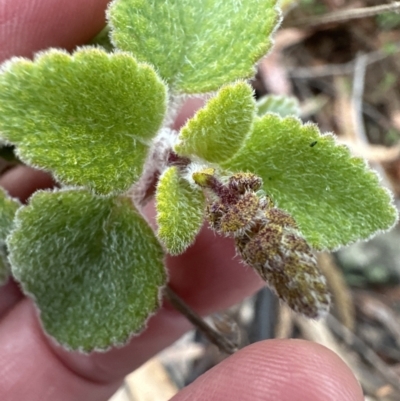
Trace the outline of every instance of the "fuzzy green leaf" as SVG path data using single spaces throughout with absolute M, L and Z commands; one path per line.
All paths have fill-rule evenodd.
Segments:
M 280 117 L 295 116 L 300 116 L 300 110 L 298 101 L 296 98 L 288 96 L 267 95 L 257 100 L 257 112 L 260 117 L 267 113 L 277 113 Z
M 17 200 L 10 197 L 8 195 L 4 190 L 0 188 L 0 285 L 4 283 L 7 279 L 9 275 L 9 266 L 5 241 L 13 226 L 14 218 L 15 214 L 17 210 L 21 205 Z
M 254 65 L 271 47 L 271 35 L 279 20 L 279 14 L 276 6 L 277 0 L 221 0 L 215 1 L 193 0 L 170 0 L 166 1 L 150 0 L 113 0 L 108 12 L 109 21 L 112 31 L 112 40 L 118 48 L 132 52 L 139 60 L 152 63 L 160 74 L 175 91 L 187 93 L 199 93 L 215 90 L 224 84 L 238 79 L 252 77 L 255 72 Z
M 108 52 L 111 52 L 115 50 L 115 48 L 111 42 L 110 37 L 110 29 L 108 25 L 106 25 L 92 40 L 88 42 L 88 45 L 96 46 L 100 46 L 101 47 Z
M 178 138 L 178 142 L 174 149 L 179 154 L 183 156 L 197 156 L 209 162 L 220 162 L 231 158 L 240 148 L 251 129 L 256 110 L 255 102 L 253 98 L 253 92 L 250 86 L 244 82 L 241 82 L 223 87 L 214 98 L 209 101 L 205 107 L 196 113 L 181 130 Z
M 32 197 L 29 205 L 19 210 L 16 217 L 15 229 L 8 240 L 13 275 L 20 281 L 25 292 L 32 295 L 41 313 L 41 320 L 46 331 L 65 347 L 86 352 L 96 349 L 101 350 L 111 346 L 125 343 L 132 335 L 142 330 L 148 318 L 159 307 L 160 287 L 165 284 L 166 278 L 163 263 L 163 252 L 151 229 L 132 205 L 130 198 L 98 197 L 84 190 L 67 190 L 56 192 L 38 192 Z
M 396 222 L 397 212 L 393 205 L 389 192 L 380 186 L 377 175 L 367 167 L 362 159 L 352 157 L 346 147 L 337 145 L 332 135 L 321 135 L 316 126 L 312 124 L 302 125 L 298 118 L 288 117 L 283 119 L 273 114 L 268 114 L 255 123 L 254 130 L 244 146 L 234 158 L 225 163 L 224 167 L 232 171 L 250 171 L 260 176 L 264 182 L 264 189 L 273 199 L 278 207 L 291 213 L 296 220 L 302 233 L 310 244 L 317 249 L 330 249 L 362 239 L 366 239 L 378 231 L 390 228 Z
M 160 239 L 164 244 L 168 252 L 173 255 L 177 255 L 183 253 L 194 241 L 202 225 L 204 219 L 205 199 L 202 191 L 198 187 L 193 187 L 184 179 L 180 175 L 177 167 L 169 167 L 160 178 L 157 188 L 156 197 L 156 203 L 158 230 L 158 235 Z
M 137 63 L 133 57 L 125 53 L 108 54 L 104 51 L 96 48 L 83 48 L 71 56 L 64 52 L 53 50 L 40 54 L 34 62 L 18 58 L 6 63 L 0 75 L 0 130 L 4 139 L 17 145 L 17 154 L 24 162 L 53 172 L 58 179 L 67 184 L 87 187 L 101 194 L 116 193 L 128 189 L 141 173 L 150 140 L 156 133 L 162 122 L 166 106 L 166 91 L 164 85 L 149 66 Z

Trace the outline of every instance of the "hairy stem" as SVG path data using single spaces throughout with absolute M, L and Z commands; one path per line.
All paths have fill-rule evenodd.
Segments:
M 214 344 L 222 351 L 228 354 L 232 354 L 237 351 L 237 346 L 223 335 L 208 324 L 204 320 L 204 319 L 188 306 L 168 285 L 164 290 L 164 293 L 169 302 L 191 322 L 198 330 L 202 332 L 209 341 Z

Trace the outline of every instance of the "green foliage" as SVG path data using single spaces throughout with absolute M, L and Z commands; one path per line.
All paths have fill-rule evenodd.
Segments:
M 179 142 L 174 149 L 177 153 L 183 156 L 197 156 L 209 162 L 220 162 L 226 160 L 234 155 L 240 148 L 251 129 L 256 109 L 253 97 L 253 92 L 250 86 L 244 82 L 240 82 L 235 84 L 223 87 L 214 98 L 210 100 L 204 108 L 197 112 L 195 116 L 187 122 L 186 126 L 182 128 L 178 138 Z
M 398 29 L 400 26 L 400 17 L 399 13 L 391 12 L 386 12 L 381 14 L 380 14 L 376 17 L 378 24 L 381 29 L 386 30 Z
M 257 113 L 260 117 L 267 113 L 276 113 L 282 117 L 293 116 L 300 116 L 300 109 L 299 104 L 296 98 L 288 96 L 267 95 L 260 98 L 257 102 Z
M 87 44 L 90 45 L 99 46 L 103 48 L 105 50 L 109 52 L 110 52 L 116 49 L 115 48 L 112 44 L 110 40 L 110 29 L 108 25 L 107 25 Z
M 165 284 L 166 276 L 163 265 L 163 252 L 151 229 L 134 208 L 129 198 L 121 197 L 98 197 L 84 190 L 66 190 L 57 192 L 37 192 L 31 199 L 29 206 L 20 209 L 17 214 L 15 228 L 8 240 L 9 251 L 14 276 L 21 282 L 24 291 L 33 296 L 41 312 L 41 320 L 46 331 L 67 348 L 88 352 L 94 349 L 105 349 L 112 345 L 125 343 L 131 335 L 142 330 L 149 316 L 159 305 L 160 287 Z
M 115 0 L 111 3 L 108 13 L 112 34 L 112 40 L 117 47 L 123 50 L 130 51 L 140 60 L 152 63 L 174 91 L 189 93 L 200 93 L 218 89 L 222 85 L 237 79 L 251 77 L 255 74 L 254 63 L 266 54 L 271 46 L 271 34 L 277 25 L 279 16 L 276 6 L 278 0 L 217 0 L 213 1 L 195 0 L 170 0 L 166 1 L 152 0 Z
M 335 248 L 392 226 L 398 216 L 388 192 L 379 186 L 377 176 L 367 168 L 361 159 L 353 158 L 345 147 L 336 145 L 331 135 L 321 135 L 317 128 L 288 115 L 298 114 L 298 106 L 294 99 L 268 96 L 256 103 L 250 86 L 241 80 L 254 76 L 254 65 L 271 47 L 271 35 L 278 23 L 277 0 L 147 0 L 114 0 L 108 9 L 109 26 L 92 41 L 97 47 L 83 48 L 72 54 L 53 49 L 39 55 L 33 60 L 16 58 L 4 64 L 0 72 L 0 142 L 16 148 L 16 155 L 24 162 L 50 172 L 64 185 L 83 187 L 36 193 L 24 208 L 0 193 L 0 281 L 5 279 L 9 259 L 13 273 L 25 292 L 33 297 L 39 309 L 44 329 L 65 347 L 86 352 L 124 343 L 143 329 L 149 316 L 159 307 L 160 292 L 166 281 L 162 247 L 146 222 L 132 204 L 127 192 L 141 176 L 138 192 L 151 192 L 145 179 L 163 170 L 156 189 L 158 236 L 168 252 L 174 255 L 182 253 L 193 243 L 205 216 L 217 233 L 234 237 L 238 254 L 262 276 L 293 309 L 314 317 L 326 312 L 330 300 L 325 281 L 318 271 L 312 249 Z M 176 100 L 182 94 L 202 93 L 221 89 L 180 131 L 178 138 L 162 133 L 153 141 L 164 121 L 173 115 Z M 170 86 L 172 101 L 168 111 L 166 83 Z M 144 165 L 151 144 L 152 153 Z M 114 45 L 124 51 L 111 51 Z M 293 1 L 280 1 L 287 6 Z
M 158 235 L 160 239 L 164 244 L 168 252 L 173 255 L 177 255 L 183 253 L 194 241 L 202 225 L 204 217 L 205 201 L 204 196 L 201 190 L 190 185 L 186 180 L 182 178 L 177 167 L 169 167 L 160 178 L 157 188 L 156 197 L 157 220 L 158 226 Z
M 34 62 L 24 59 L 17 58 L 6 64 L 0 76 L 0 130 L 4 139 L 16 145 L 19 158 L 28 164 L 52 171 L 62 183 L 87 187 L 101 194 L 125 191 L 141 174 L 149 143 L 162 123 L 166 106 L 166 89 L 150 66 L 137 63 L 133 57 L 125 53 L 108 54 L 97 48 L 83 48 L 71 56 L 62 51 L 51 50 L 38 56 Z
M 283 119 L 273 114 L 267 114 L 256 122 L 252 134 L 237 155 L 223 164 L 224 168 L 234 171 L 250 171 L 262 177 L 264 184 L 263 188 L 272 198 L 279 208 L 287 211 L 294 217 L 307 241 L 317 249 L 331 249 L 361 239 L 366 239 L 377 231 L 387 229 L 396 222 L 397 212 L 392 204 L 390 194 L 379 185 L 379 180 L 375 173 L 368 169 L 362 159 L 351 157 L 346 147 L 337 145 L 332 135 L 321 135 L 315 125 L 310 124 L 302 125 L 299 119 L 291 117 Z
M 10 232 L 13 226 L 13 222 L 15 214 L 20 205 L 19 201 L 8 196 L 4 190 L 0 188 L 0 285 L 4 283 L 7 279 L 9 275 L 9 265 L 7 256 L 7 252 L 5 242 L 7 236 Z

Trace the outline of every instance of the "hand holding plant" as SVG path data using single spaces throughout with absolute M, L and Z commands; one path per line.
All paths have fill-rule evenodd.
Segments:
M 180 257 L 167 257 L 166 264 L 170 270 L 170 285 L 194 307 L 204 313 L 225 307 L 256 289 L 261 284 L 252 272 L 232 264 L 233 246 L 230 240 L 215 240 L 213 234 L 202 230 L 190 249 L 202 223 L 201 215 L 207 208 L 210 221 L 229 215 L 230 210 L 224 210 L 222 216 L 211 210 L 210 185 L 202 185 L 202 178 L 218 180 L 222 185 L 237 173 L 250 171 L 261 178 L 263 193 L 254 193 L 260 203 L 269 200 L 292 219 L 290 224 L 279 222 L 276 228 L 300 229 L 301 241 L 316 249 L 332 248 L 370 235 L 393 224 L 396 215 L 387 192 L 378 187 L 375 175 L 366 169 L 362 161 L 351 158 L 346 149 L 336 146 L 331 136 L 321 136 L 315 126 L 303 125 L 295 118 L 281 118 L 274 114 L 256 117 L 256 106 L 246 83 L 227 84 L 251 75 L 253 64 L 267 48 L 264 30 L 257 43 L 250 44 L 257 52 L 236 69 L 228 68 L 230 59 L 201 69 L 204 52 L 201 46 L 187 55 L 189 62 L 182 63 L 182 56 L 169 66 L 156 58 L 162 53 L 156 35 L 166 39 L 162 27 L 148 24 L 151 40 L 125 41 L 135 35 L 124 30 L 131 25 L 124 19 L 131 16 L 139 27 L 139 21 L 154 21 L 144 6 L 138 14 L 126 13 L 123 8 L 133 2 L 114 2 L 110 19 L 115 28 L 114 40 L 122 49 L 134 53 L 139 63 L 128 52 L 111 55 L 100 49 L 81 49 L 71 56 L 59 51 L 49 51 L 33 61 L 16 60 L 6 66 L 0 79 L 1 129 L 5 139 L 17 146 L 19 157 L 27 163 L 51 171 L 60 182 L 70 186 L 54 192 L 39 192 L 17 214 L 15 222 L 9 219 L 12 232 L 7 241 L 13 274 L 36 300 L 45 330 L 68 348 L 90 351 L 126 341 L 132 334 L 139 331 L 158 305 L 159 292 L 166 280 L 162 248 L 130 200 L 130 185 L 136 182 L 135 195 L 138 205 L 150 187 L 140 178 L 151 172 L 162 173 L 156 192 L 160 240 L 168 253 L 177 254 L 189 249 Z M 105 388 L 91 383 L 93 393 L 77 376 L 64 380 L 80 381 L 76 396 L 71 392 L 65 397 L 100 397 L 115 388 L 117 380 L 133 367 L 128 355 L 138 364 L 170 342 L 188 327 L 182 318 L 164 306 L 150 322 L 146 331 L 131 341 L 127 349 L 113 349 L 110 353 L 80 356 L 57 349 L 57 353 L 74 372 L 94 381 L 114 381 Z M 167 94 L 163 81 L 169 84 L 169 96 L 215 90 L 226 83 L 210 103 L 183 128 L 159 164 L 151 164 L 152 145 L 164 136 L 156 136 L 166 112 Z M 51 366 L 59 363 L 49 351 L 47 341 L 40 337 L 30 301 L 22 300 L 3 319 L 4 342 L 17 341 L 27 332 L 39 345 L 33 350 Z M 246 366 L 246 360 L 255 361 L 252 353 L 269 352 L 273 356 L 265 368 L 271 374 L 282 373 L 292 358 L 280 341 L 269 343 L 244 350 L 218 369 L 229 373 L 232 366 Z M 314 346 L 292 342 L 291 354 L 299 357 L 303 351 L 313 356 Z M 278 18 L 273 2 L 269 2 L 270 17 L 262 19 L 271 33 Z M 173 12 L 178 5 L 171 1 L 170 8 L 155 8 L 161 13 Z M 314 392 L 304 393 L 306 399 L 327 399 Z M 326 353 L 325 362 L 335 369 L 337 361 Z M 178 224 L 185 218 L 193 223 L 182 231 Z M 250 227 L 243 223 L 234 233 L 249 229 L 256 216 L 251 216 Z M 162 199 L 176 194 L 179 199 L 168 201 L 163 209 Z M 164 81 L 148 66 L 140 61 L 152 62 Z M 2 178 L 5 185 L 18 171 L 12 171 Z M 112 376 L 100 367 L 115 365 Z M 242 387 L 249 399 L 255 399 L 249 387 Z M 221 21 L 213 21 L 216 26 L 222 25 L 226 15 L 221 11 Z M 13 196 L 21 195 L 21 187 L 14 188 Z M 278 283 L 277 290 L 284 300 L 283 288 Z M 15 357 L 12 350 L 5 355 L 11 360 Z M 195 399 L 198 388 L 194 385 L 191 390 Z M 219 374 L 206 377 L 212 383 Z M 2 293 L 13 291 L 10 283 Z M 27 331 L 22 328 L 23 321 L 30 325 Z M 289 257 L 299 255 L 296 247 Z M 204 38 L 208 49 L 211 38 Z M 219 390 L 233 391 L 222 385 Z M 343 188 L 344 176 L 348 188 Z

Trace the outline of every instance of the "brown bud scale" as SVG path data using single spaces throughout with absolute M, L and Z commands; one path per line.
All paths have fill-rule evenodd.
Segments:
M 256 193 L 262 186 L 262 178 L 250 173 L 237 173 L 230 176 L 226 185 L 217 179 L 214 174 L 201 182 L 213 193 L 206 212 L 211 228 L 220 234 L 234 237 L 237 251 L 241 256 L 244 262 L 255 269 L 258 273 L 276 293 L 280 299 L 287 303 L 293 310 L 312 318 L 318 318 L 329 312 L 330 298 L 325 278 L 318 269 L 315 255 L 312 249 L 302 236 L 293 217 L 288 213 L 276 207 L 268 196 L 262 196 Z

